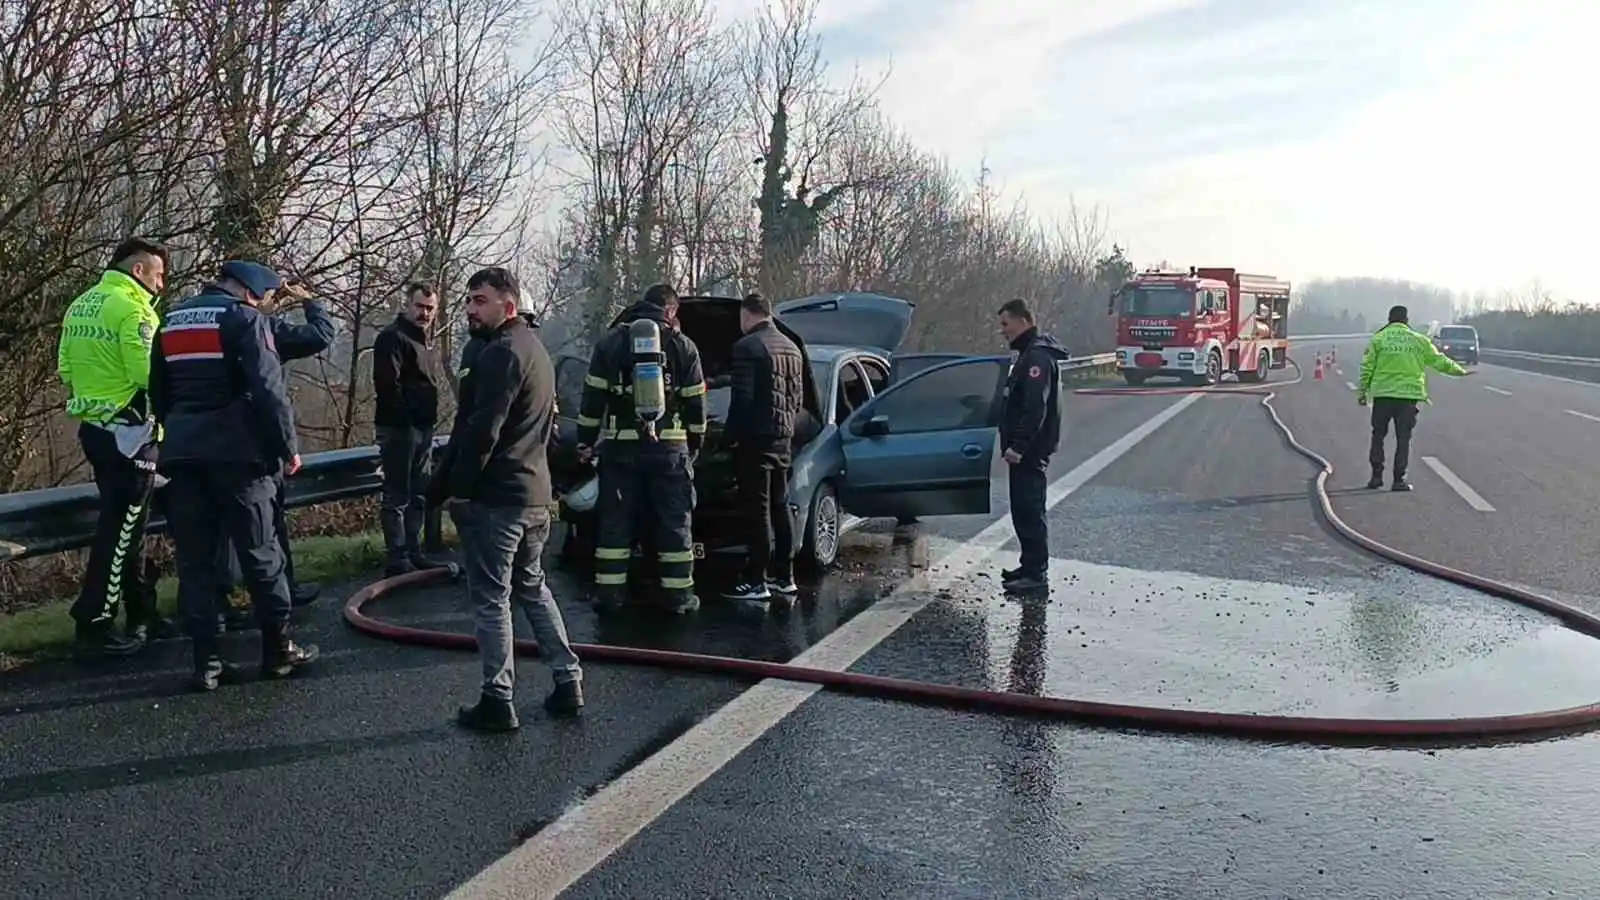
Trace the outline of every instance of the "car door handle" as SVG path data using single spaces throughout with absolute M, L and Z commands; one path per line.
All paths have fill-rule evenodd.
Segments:
M 969 443 L 962 446 L 960 451 L 963 457 L 970 459 L 978 459 L 983 453 L 983 449 L 980 445 L 973 443 Z

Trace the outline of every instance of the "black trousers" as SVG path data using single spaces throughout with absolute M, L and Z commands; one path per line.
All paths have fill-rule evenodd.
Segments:
M 179 582 L 179 605 L 197 653 L 203 655 L 215 647 L 220 626 L 216 602 L 222 587 L 217 580 L 218 546 L 227 541 L 234 548 L 264 636 L 284 632 L 292 606 L 285 570 L 287 559 L 277 534 L 279 479 L 249 467 L 237 465 L 186 465 L 172 467 L 166 489 L 169 526 L 175 544 Z
M 1047 573 L 1049 559 L 1048 532 L 1046 517 L 1046 495 L 1048 487 L 1048 459 L 1025 459 L 1009 466 L 1009 497 L 1011 517 L 1020 547 L 1019 567 L 1024 574 L 1042 577 Z
M 1404 479 L 1408 468 L 1410 443 L 1419 413 L 1418 401 L 1393 398 L 1376 397 L 1371 400 L 1371 439 L 1369 455 L 1373 479 L 1381 479 L 1385 466 L 1385 442 L 1391 422 L 1395 431 L 1396 445 L 1393 463 L 1394 479 Z
M 285 577 L 292 594 L 298 583 L 295 576 L 286 515 L 284 478 L 281 473 L 274 478 L 273 523 L 282 557 Z M 216 561 L 216 581 L 219 600 L 232 591 L 233 587 L 244 582 L 239 555 L 230 536 L 226 534 L 218 534 Z
M 769 574 L 785 580 L 791 577 L 794 552 L 793 524 L 789 513 L 787 487 L 791 461 L 786 440 L 780 448 L 741 447 L 735 448 L 734 459 L 740 508 L 745 517 L 748 540 L 748 551 L 744 581 L 755 585 L 764 584 Z
M 396 562 L 421 556 L 421 536 L 426 508 L 425 494 L 431 476 L 432 430 L 409 427 L 385 426 L 376 430 L 383 472 L 380 519 L 390 562 Z
M 640 526 L 652 530 L 661 586 L 670 596 L 692 593 L 694 568 L 692 524 L 696 501 L 693 467 L 687 450 L 665 445 L 650 447 L 627 446 L 624 442 L 608 441 L 599 461 L 599 495 L 596 506 L 597 526 L 595 584 L 602 591 L 622 591 L 626 586 L 633 544 Z
M 127 604 L 127 626 L 147 625 L 154 616 L 153 585 L 145 584 L 143 566 L 144 533 L 150 514 L 157 455 L 156 445 L 150 444 L 132 458 L 122 455 L 112 431 L 82 422 L 78 432 L 81 447 L 91 467 L 100 498 L 97 522 L 84 580 L 69 614 L 81 625 L 109 625 L 115 618 L 120 605 Z

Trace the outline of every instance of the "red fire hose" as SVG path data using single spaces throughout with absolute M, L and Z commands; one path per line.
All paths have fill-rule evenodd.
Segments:
M 1464 718 L 1410 719 L 1327 718 L 1181 710 L 972 689 L 911 680 L 737 658 L 601 644 L 574 644 L 583 660 L 663 667 L 758 680 L 769 678 L 818 684 L 835 691 L 947 707 L 958 707 L 1002 714 L 1029 715 L 1139 730 L 1212 733 L 1277 742 L 1391 744 L 1528 740 L 1600 726 L 1600 703 L 1517 715 Z M 1312 489 L 1324 517 L 1337 532 L 1361 548 L 1404 567 L 1549 614 L 1577 632 L 1600 639 L 1600 618 L 1539 594 L 1413 556 L 1365 536 L 1338 517 L 1325 486 L 1333 464 L 1299 442 L 1271 404 L 1277 389 L 1303 381 L 1297 363 L 1295 379 L 1269 387 L 1231 385 L 1205 388 L 1084 388 L 1075 394 L 1156 396 L 1197 392 L 1262 396 L 1263 407 L 1294 450 L 1321 467 Z M 417 628 L 381 621 L 365 614 L 364 607 L 395 589 L 447 579 L 448 572 L 432 570 L 381 580 L 359 589 L 347 602 L 343 615 L 357 631 L 382 639 L 435 648 L 476 650 L 472 635 Z M 516 650 L 523 656 L 538 656 L 535 643 L 519 639 Z

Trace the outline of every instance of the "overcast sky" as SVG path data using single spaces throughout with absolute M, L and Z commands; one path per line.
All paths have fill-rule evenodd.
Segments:
M 1069 199 L 1102 204 L 1137 262 L 1226 265 L 1297 278 L 1362 274 L 1407 277 L 1461 289 L 1511 287 L 1537 277 L 1566 297 L 1600 301 L 1581 273 L 1600 243 L 1600 177 L 1596 173 L 1600 78 L 1600 4 L 1574 0 L 842 0 L 822 0 L 826 50 L 842 78 L 853 65 L 892 71 L 880 97 L 885 110 L 922 144 L 975 173 L 985 155 L 993 172 L 1043 216 L 1066 208 Z M 721 0 L 719 12 L 737 16 L 760 0 Z

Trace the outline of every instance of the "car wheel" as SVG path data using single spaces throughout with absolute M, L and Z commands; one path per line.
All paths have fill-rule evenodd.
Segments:
M 828 569 L 836 561 L 839 549 L 842 516 L 836 493 L 830 482 L 822 482 L 815 490 L 806 524 L 804 545 L 800 559 L 810 570 L 819 571 Z

